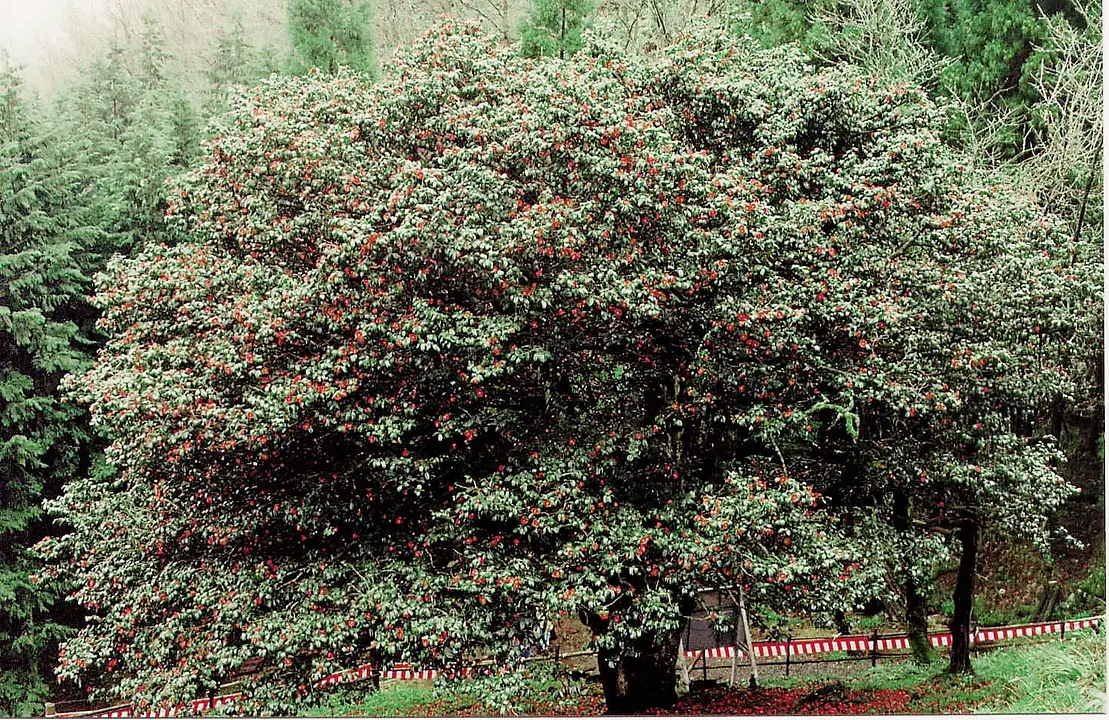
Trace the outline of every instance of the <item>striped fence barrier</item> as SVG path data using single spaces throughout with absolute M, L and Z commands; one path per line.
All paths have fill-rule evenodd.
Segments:
M 910 646 L 907 636 L 884 637 L 876 639 L 861 636 L 824 639 L 793 640 L 788 643 L 782 642 L 756 642 L 751 645 L 755 658 L 767 658 L 809 656 L 837 652 L 862 652 L 908 650 Z M 1063 634 L 1067 631 L 1095 627 L 1102 623 L 1102 617 L 983 629 L 976 631 L 972 637 L 972 642 L 977 643 L 1054 634 Z M 685 654 L 687 658 L 701 657 L 718 658 L 746 657 L 746 652 L 733 646 L 712 648 L 705 650 L 687 650 Z M 929 641 L 933 647 L 950 647 L 952 639 L 951 633 L 929 634 Z
M 877 638 L 861 637 L 845 637 L 796 640 L 788 642 L 788 657 L 813 656 L 838 652 L 872 652 L 910 649 L 907 636 Z M 124 705 L 90 711 L 54 713 L 47 716 L 57 718 L 155 718 L 172 717 L 184 714 L 201 714 L 238 700 L 242 695 L 235 693 L 178 704 L 174 707 L 133 713 L 132 706 Z M 978 643 L 1065 633 L 1074 630 L 1098 627 L 1103 621 L 1102 616 L 1082 619 L 983 629 L 977 630 L 972 636 L 972 642 Z M 416 670 L 406 663 L 398 663 L 380 673 L 380 679 L 411 680 L 430 680 L 439 676 L 439 670 Z M 318 687 L 368 679 L 375 672 L 372 664 L 366 664 L 352 670 L 340 671 L 327 676 L 316 683 Z M 746 658 L 746 652 L 733 646 L 685 651 L 686 658 Z M 787 657 L 787 642 L 754 642 L 751 647 L 756 658 L 772 658 Z M 929 639 L 933 647 L 949 647 L 952 637 L 950 633 L 929 634 Z M 469 675 L 474 669 L 466 669 L 460 674 Z

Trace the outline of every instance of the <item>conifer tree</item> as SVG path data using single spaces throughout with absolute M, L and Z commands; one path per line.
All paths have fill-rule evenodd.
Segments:
M 230 28 L 217 33 L 208 69 L 205 74 L 209 84 L 203 108 L 206 116 L 212 116 L 226 111 L 234 94 L 248 84 L 278 70 L 276 66 L 268 62 L 264 54 L 249 43 L 241 15 L 235 14 L 231 17 Z
M 293 52 L 289 62 L 289 72 L 294 75 L 303 74 L 313 68 L 332 75 L 341 67 L 348 67 L 358 72 L 375 75 L 376 68 L 371 31 L 372 4 L 367 0 L 290 0 L 287 8 L 288 26 Z
M 533 0 L 526 19 L 521 26 L 522 53 L 527 57 L 556 56 L 562 59 L 580 49 L 583 44 L 581 33 L 588 25 L 590 15 L 594 9 L 593 3 L 588 0 Z
M 113 45 L 106 54 L 89 65 L 73 89 L 62 97 L 56 110 L 74 141 L 76 154 L 89 160 L 89 178 L 97 193 L 98 223 L 109 241 L 101 246 L 100 266 L 115 252 L 129 253 L 146 239 L 169 237 L 163 218 L 165 206 L 165 182 L 190 164 L 199 152 L 200 122 L 183 87 L 159 26 L 147 19 L 135 43 Z
M 746 34 L 759 41 L 763 47 L 768 48 L 796 42 L 807 52 L 817 52 L 824 48 L 828 41 L 826 27 L 815 19 L 821 14 L 831 10 L 836 6 L 835 0 L 767 0 L 763 2 L 742 3 L 746 6 L 745 19 L 740 22 L 736 29 L 741 34 Z
M 1029 81 L 1036 63 L 1032 62 L 1036 47 L 1046 39 L 1048 24 L 1039 3 L 1034 0 L 922 0 L 921 6 L 932 45 L 949 63 L 941 78 L 941 89 L 949 95 L 961 99 L 978 108 L 969 119 L 968 130 L 974 130 L 995 117 L 1005 117 L 1005 122 L 994 129 L 989 145 L 992 152 L 1005 160 L 1030 151 L 1035 136 L 1029 131 L 1032 121 L 1031 105 L 1038 99 Z
M 47 694 L 57 642 L 66 633 L 56 589 L 33 582 L 37 564 L 27 550 L 45 534 L 46 522 L 40 506 L 43 499 L 58 496 L 62 482 L 83 470 L 81 455 L 87 439 L 85 414 L 74 405 L 61 402 L 57 389 L 63 374 L 88 367 L 91 358 L 81 345 L 86 340 L 78 324 L 90 314 L 85 298 L 92 284 L 80 265 L 86 238 L 73 204 L 78 194 L 72 177 L 42 128 L 32 121 L 16 70 L 0 71 L 0 478 L 0 652 L 0 715 L 28 715 L 36 712 Z

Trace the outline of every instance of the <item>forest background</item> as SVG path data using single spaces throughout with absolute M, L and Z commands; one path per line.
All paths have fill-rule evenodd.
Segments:
M 41 561 L 30 549 L 42 538 L 60 532 L 41 507 L 74 478 L 111 474 L 101 455 L 106 443 L 81 407 L 61 400 L 62 377 L 89 368 L 107 338 L 95 327 L 99 312 L 90 302 L 95 277 L 114 255 L 133 255 L 148 243 L 171 242 L 178 229 L 165 222 L 167 181 L 196 166 L 208 137 L 209 120 L 226 111 L 233 95 L 270 74 L 334 73 L 342 64 L 370 74 L 388 73 L 393 52 L 448 15 L 472 22 L 535 55 L 565 56 L 579 49 L 584 27 L 600 28 L 633 53 L 658 54 L 693 22 L 708 21 L 756 38 L 765 48 L 795 42 L 819 65 L 847 60 L 873 73 L 922 85 L 958 110 L 948 140 L 973 163 L 998 174 L 1064 220 L 1073 235 L 1100 244 L 1103 231 L 1101 4 L 1076 0 L 765 0 L 379 0 L 374 3 L 345 0 L 177 0 L 115 0 L 91 14 L 74 4 L 66 17 L 65 40 L 40 51 L 27 66 L 6 58 L 0 76 L 0 682 L 0 714 L 40 715 L 43 701 L 69 692 L 54 680 L 58 644 L 83 623 L 82 612 L 63 598 L 73 590 L 63 582 L 33 583 Z M 1080 394 L 1045 420 L 1069 455 L 1068 478 L 1083 490 L 1062 512 L 1064 525 L 1080 528 L 1089 567 L 1083 592 L 1104 602 L 1103 484 L 1103 334 L 1098 331 L 1074 351 L 1083 374 Z

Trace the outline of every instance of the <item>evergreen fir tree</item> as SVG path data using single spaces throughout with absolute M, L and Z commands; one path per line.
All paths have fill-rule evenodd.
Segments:
M 101 137 L 104 141 L 89 149 L 96 152 L 90 159 L 95 160 L 114 151 L 116 145 L 122 142 L 122 135 L 143 92 L 141 85 L 127 67 L 127 51 L 123 45 L 114 42 L 103 55 L 95 59 L 82 71 L 80 80 L 70 93 L 63 96 L 62 101 L 71 111 L 75 125 L 85 128 L 88 133 Z
M 588 0 L 533 0 L 527 17 L 521 26 L 522 53 L 527 57 L 556 56 L 564 58 L 582 48 L 582 31 L 588 27 L 589 17 L 594 9 L 593 3 Z
M 122 229 L 133 237 L 129 247 L 146 239 L 151 239 L 164 232 L 165 182 L 174 171 L 174 164 L 182 166 L 186 163 L 174 162 L 181 159 L 172 109 L 160 104 L 156 97 L 147 97 L 138 105 L 122 138 L 123 142 L 111 165 L 110 187 L 120 202 L 122 214 L 117 220 Z
M 797 43 L 808 53 L 820 52 L 828 43 L 827 27 L 816 21 L 818 14 L 833 9 L 837 0 L 767 0 L 747 4 L 747 17 L 736 29 L 739 33 L 749 35 L 760 42 L 763 47 L 770 48 L 789 43 Z
M 174 59 L 166 48 L 164 35 L 159 25 L 149 17 L 144 22 L 136 49 L 136 77 L 146 90 L 131 123 L 132 128 L 137 127 L 148 133 L 152 127 L 157 127 L 159 140 L 168 144 L 170 152 L 165 159 L 163 168 L 157 168 L 164 174 L 160 182 L 156 183 L 159 201 L 164 193 L 162 185 L 174 168 L 185 168 L 199 155 L 200 139 L 200 120 L 181 81 L 180 74 L 172 64 Z M 144 198 L 149 205 L 150 198 Z
M 200 143 L 200 121 L 178 77 L 158 26 L 148 19 L 134 45 L 116 45 L 86 69 L 75 87 L 61 99 L 56 112 L 68 127 L 77 156 L 87 158 L 98 198 L 94 204 L 98 209 L 98 225 L 107 235 L 100 262 L 116 252 L 128 253 L 140 243 L 153 238 L 168 239 L 170 234 L 164 222 L 166 180 L 184 170 L 198 154 Z
M 991 143 L 1002 158 L 1013 157 L 1031 149 L 1026 146 L 1025 139 L 1033 139 L 1029 130 L 1032 120 L 1031 107 L 1038 99 L 1028 80 L 1034 64 L 1029 62 L 1035 53 L 1035 47 L 1045 40 L 1047 27 L 1038 4 L 1033 0 L 923 0 L 921 4 L 933 46 L 949 63 L 941 78 L 942 90 L 979 108 L 984 119 L 1005 115 L 1008 119 Z
M 27 550 L 49 530 L 40 508 L 42 500 L 58 496 L 63 482 L 81 471 L 87 438 L 85 413 L 59 399 L 58 386 L 63 375 L 90 365 L 81 326 L 92 316 L 85 298 L 92 288 L 81 261 L 88 237 L 75 204 L 79 199 L 78 185 L 42 128 L 33 122 L 23 97 L 18 73 L 8 68 L 0 73 L 0 478 L 0 652 L 0 715 L 37 715 L 49 691 L 57 642 L 67 631 L 57 589 L 34 583 L 38 563 Z
M 287 11 L 289 33 L 293 49 L 289 64 L 290 73 L 296 75 L 303 74 L 313 67 L 327 74 L 335 73 L 340 67 L 348 67 L 359 72 L 376 75 L 376 68 L 371 31 L 372 6 L 369 0 L 289 0 Z
M 277 66 L 270 63 L 265 53 L 251 46 L 248 40 L 241 15 L 233 14 L 229 30 L 222 30 L 217 34 L 209 66 L 205 73 L 209 83 L 203 107 L 205 115 L 209 117 L 226 111 L 231 97 L 245 86 L 278 70 Z

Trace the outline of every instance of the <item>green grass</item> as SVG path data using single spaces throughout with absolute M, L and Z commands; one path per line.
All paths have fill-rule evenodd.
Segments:
M 430 704 L 436 699 L 432 683 L 425 681 L 405 681 L 385 684 L 379 692 L 374 693 L 364 684 L 356 684 L 336 690 L 327 699 L 326 703 L 303 711 L 300 715 L 304 717 L 410 717 L 414 715 L 417 708 Z
M 782 677 L 766 678 L 764 684 L 768 686 L 789 687 L 837 683 L 851 690 L 869 691 L 888 690 L 906 690 L 911 697 L 910 710 L 915 713 L 939 714 L 968 712 L 1004 691 L 1003 687 L 992 678 L 949 676 L 945 674 L 947 657 L 936 653 L 934 662 L 927 666 L 918 666 L 908 662 L 885 663 L 862 671 L 855 675 L 832 675 L 821 677 Z
M 480 715 L 487 716 L 578 715 L 590 709 L 603 707 L 599 685 L 570 678 L 562 668 L 550 663 L 534 663 L 525 672 L 457 680 L 441 683 L 426 681 L 400 681 L 384 683 L 379 693 L 374 693 L 365 682 L 337 688 L 321 704 L 299 713 L 303 717 L 391 717 Z
M 905 690 L 911 693 L 913 710 L 917 712 L 947 713 L 968 711 L 1007 714 L 1076 713 L 1102 713 L 1106 711 L 1105 636 L 1102 632 L 1078 631 L 1063 640 L 1056 639 L 1036 645 L 1017 645 L 983 654 L 973 659 L 975 675 L 963 677 L 945 675 L 947 657 L 940 653 L 930 666 L 917 666 L 907 662 L 882 665 L 851 677 L 803 678 L 768 678 L 766 684 L 783 687 L 832 680 L 856 690 Z
M 1064 640 L 1026 647 L 1016 647 L 997 651 L 977 659 L 976 668 L 979 678 L 995 679 L 1005 687 L 1008 697 L 982 708 L 983 712 L 1014 714 L 1039 713 L 1104 713 L 1106 709 L 1106 641 L 1103 632 L 1084 631 L 1075 633 Z

